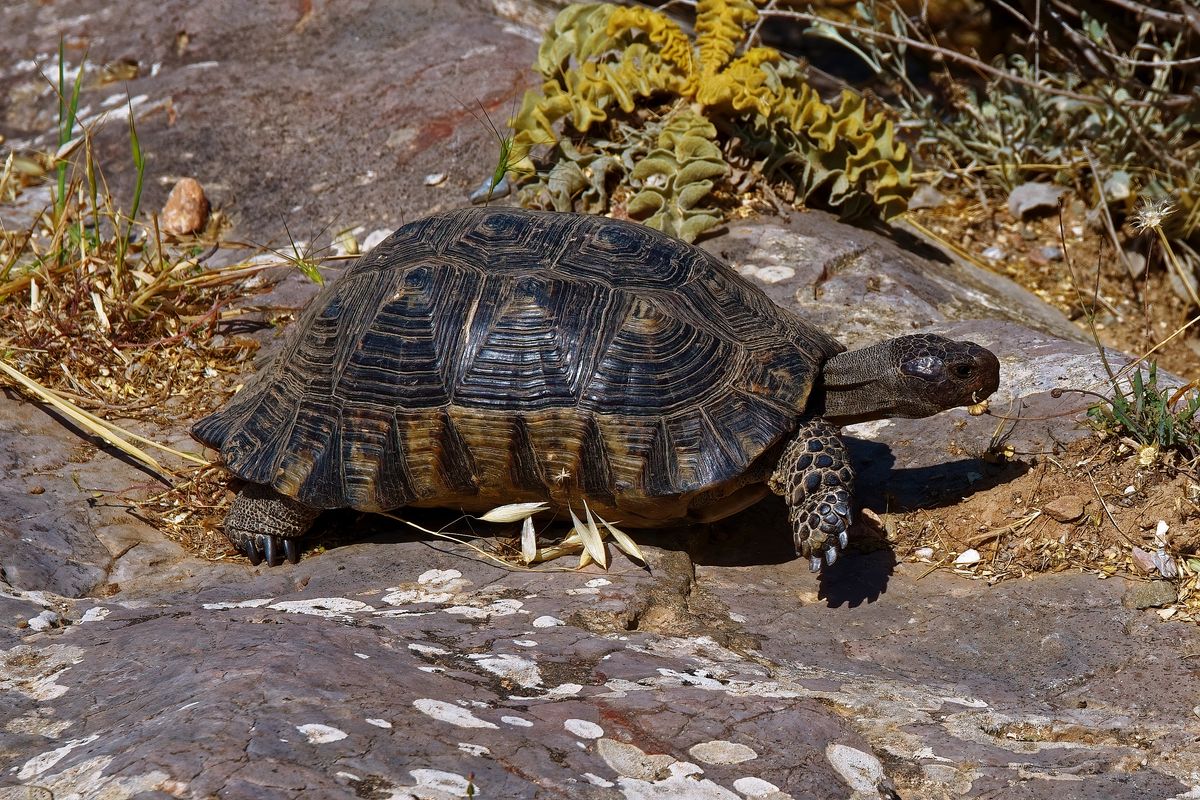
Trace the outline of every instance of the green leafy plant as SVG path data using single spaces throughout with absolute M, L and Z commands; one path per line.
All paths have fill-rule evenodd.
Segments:
M 1128 392 L 1114 383 L 1113 396 L 1090 407 L 1088 411 L 1089 419 L 1097 428 L 1110 434 L 1127 437 L 1144 447 L 1153 447 L 1162 452 L 1175 450 L 1190 462 L 1200 457 L 1200 421 L 1196 416 L 1200 409 L 1200 395 L 1191 384 L 1183 387 L 1158 387 L 1157 363 L 1151 362 L 1144 377 L 1141 369 L 1133 373 Z
M 562 9 L 540 47 L 536 68 L 544 78 L 541 92 L 528 92 L 513 122 L 515 145 L 527 149 L 541 144 L 550 147 L 551 169 L 536 176 L 519 197 L 524 204 L 602 212 L 615 201 L 613 183 L 631 187 L 626 213 L 685 239 L 693 239 L 724 218 L 713 190 L 729 177 L 728 161 L 745 162 L 756 178 L 791 186 L 791 193 L 808 202 L 824 202 L 849 217 L 875 213 L 887 218 L 904 211 L 910 192 L 911 163 L 904 145 L 894 140 L 892 122 L 882 114 L 867 115 L 864 99 L 846 90 L 836 107 L 824 103 L 804 79 L 799 65 L 773 48 L 746 45 L 758 12 L 753 0 L 698 0 L 694 41 L 666 15 L 649 9 L 608 4 L 575 4 Z

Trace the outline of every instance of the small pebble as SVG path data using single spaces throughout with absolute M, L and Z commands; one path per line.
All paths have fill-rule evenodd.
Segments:
M 918 558 L 925 560 L 932 560 L 935 553 L 934 547 L 922 547 L 914 550 L 914 555 Z
M 160 215 L 160 227 L 164 232 L 174 235 L 186 235 L 203 230 L 208 218 L 210 209 L 209 202 L 200 183 L 193 178 L 185 177 L 178 181 L 172 189 Z
M 982 252 L 982 256 L 987 259 L 993 261 L 1003 261 L 1006 255 L 1003 249 L 996 246 L 992 246 L 987 248 Z
M 1126 605 L 1136 609 L 1156 608 L 1174 603 L 1177 598 L 1177 592 L 1173 584 L 1164 580 L 1155 580 L 1147 582 L 1135 582 L 1126 593 L 1124 600 Z
M 433 173 L 425 176 L 424 181 L 424 185 L 429 186 L 435 186 L 439 185 L 445 181 L 447 177 L 446 173 Z
M 1130 250 L 1124 250 L 1125 261 L 1128 265 L 1128 269 L 1132 278 L 1136 279 L 1141 277 L 1145 272 L 1148 263 L 1146 257 L 1141 253 Z
M 935 188 L 928 184 L 923 184 L 917 187 L 909 201 L 908 206 L 909 210 L 936 208 L 945 204 L 946 200 L 945 196 Z
M 1152 573 L 1156 571 L 1156 567 L 1150 553 L 1140 547 L 1134 546 L 1131 551 L 1131 557 L 1135 565 L 1144 572 L 1148 573 Z
M 976 550 L 972 548 L 963 552 L 956 557 L 953 563 L 956 565 L 971 565 L 979 563 L 982 559 L 980 553 Z
M 467 196 L 472 204 L 482 204 L 505 197 L 511 192 L 511 185 L 507 174 L 493 188 L 491 175 L 483 180 L 480 186 Z
M 1008 200 L 1008 208 L 1012 216 L 1017 219 L 1023 219 L 1030 216 L 1049 213 L 1055 211 L 1058 207 L 1060 197 L 1067 189 L 1040 182 L 1027 182 L 1015 188 L 1010 194 Z
M 1085 514 L 1085 504 L 1081 497 L 1073 495 L 1064 495 L 1043 506 L 1043 511 L 1049 516 L 1059 522 L 1065 523 L 1077 520 Z
M 1063 259 L 1064 255 L 1063 250 L 1057 246 L 1046 246 L 1039 249 L 1038 252 L 1040 256 L 1048 261 L 1058 261 Z

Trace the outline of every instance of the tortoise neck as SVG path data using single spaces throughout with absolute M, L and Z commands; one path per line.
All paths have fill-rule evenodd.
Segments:
M 822 417 L 833 425 L 840 426 L 881 419 L 897 415 L 893 395 L 883 383 L 893 367 L 892 350 L 888 341 L 865 348 L 841 353 L 829 359 L 824 365 L 818 406 Z

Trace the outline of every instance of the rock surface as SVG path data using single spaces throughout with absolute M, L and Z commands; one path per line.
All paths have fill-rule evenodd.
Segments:
M 1199 721 L 1191 708 L 1200 691 L 1197 632 L 1123 605 L 1124 582 L 1063 573 L 993 586 L 896 562 L 889 550 L 848 556 L 818 577 L 793 558 L 781 505 L 771 500 L 708 529 L 641 536 L 652 569 L 618 559 L 610 573 L 508 572 L 480 561 L 469 550 L 381 521 L 333 514 L 323 524 L 355 542 L 277 569 L 194 558 L 127 513 L 122 493 L 148 490 L 152 479 L 29 403 L 7 396 L 0 405 L 0 797 L 109 798 L 446 797 L 633 798 L 1184 798 L 1200 784 Z M 50 146 L 53 105 L 33 65 L 51 63 L 61 34 L 76 65 L 85 47 L 96 64 L 132 57 L 143 66 L 129 88 L 151 176 L 145 207 L 158 207 L 176 176 L 196 175 L 231 218 L 238 238 L 271 243 L 295 230 L 388 229 L 424 213 L 460 205 L 486 172 L 496 144 L 464 107 L 477 98 L 498 116 L 529 85 L 537 35 L 515 19 L 543 17 L 540 7 L 520 2 L 185 3 L 177 0 L 112 4 L 83 0 L 45 4 L 31 1 L 0 6 L 0 131 L 12 141 Z M 1048 452 L 1073 435 L 1078 402 L 1049 391 L 1103 380 L 1097 355 L 1063 318 L 1009 284 L 916 249 L 901 233 L 887 239 L 814 213 L 754 222 L 706 243 L 786 304 L 831 327 L 849 345 L 926 326 L 988 344 L 1003 358 L 1004 382 L 992 408 L 1029 416 L 1007 436 L 1018 452 Z M 870 509 L 964 493 L 1009 474 L 981 459 L 997 422 L 954 412 L 931 420 L 876 423 L 851 431 L 861 499 Z M 131 185 L 122 125 L 102 129 L 115 192 Z M 94 117 L 126 95 L 114 84 L 84 91 L 85 117 Z M 290 279 L 272 297 L 300 304 L 312 288 Z M 155 438 L 185 440 L 183 425 Z M 428 527 L 446 518 L 412 515 Z

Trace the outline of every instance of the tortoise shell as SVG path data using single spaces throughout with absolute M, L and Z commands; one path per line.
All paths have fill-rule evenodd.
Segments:
M 379 511 L 410 505 L 482 510 L 504 503 L 545 500 L 561 508 L 582 498 L 611 519 L 642 526 L 686 519 L 700 499 L 719 497 L 743 486 L 764 454 L 795 430 L 824 361 L 844 348 L 827 335 L 776 306 L 767 296 L 709 253 L 638 224 L 598 217 L 502 208 L 472 208 L 432 216 L 403 226 L 313 298 L 274 359 L 221 410 L 197 422 L 192 435 L 218 451 L 229 470 L 246 481 L 263 484 L 313 507 Z

